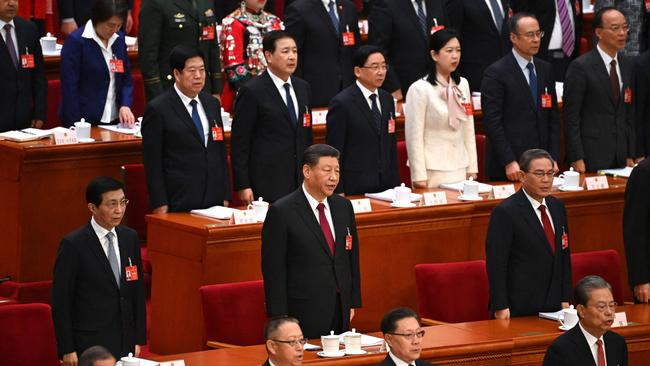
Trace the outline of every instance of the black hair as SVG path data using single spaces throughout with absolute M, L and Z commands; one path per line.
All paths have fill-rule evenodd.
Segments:
M 90 18 L 94 26 L 102 22 L 108 21 L 111 18 L 115 16 L 119 17 L 124 23 L 127 17 L 128 9 L 127 0 L 95 0 L 92 5 L 91 10 L 91 14 Z M 82 26 L 81 24 L 78 26 Z
M 518 31 L 519 21 L 523 18 L 529 17 L 534 19 L 537 20 L 536 16 L 534 14 L 526 12 L 518 12 L 513 15 L 513 16 L 509 18 L 508 23 L 508 28 L 510 33 L 518 34 Z
M 606 12 L 614 10 L 621 12 L 615 7 L 613 6 L 608 6 L 600 9 L 595 13 L 593 20 L 593 27 L 594 31 L 597 28 L 602 28 L 603 24 L 603 17 Z
M 391 333 L 395 331 L 397 327 L 397 322 L 403 319 L 408 318 L 415 318 L 420 323 L 420 317 L 414 311 L 409 308 L 405 307 L 391 309 L 387 314 L 385 314 L 381 321 L 381 329 L 382 333 L 386 334 Z
M 455 30 L 450 28 L 446 28 L 437 31 L 430 36 L 429 41 L 429 53 L 432 51 L 439 53 L 442 48 L 450 41 L 455 38 L 460 40 L 459 33 Z M 432 61 L 429 72 L 427 79 L 432 85 L 437 85 L 436 76 L 436 63 Z M 451 79 L 458 85 L 460 82 L 460 76 L 457 70 L 451 73 Z
M 101 346 L 92 346 L 84 351 L 80 356 L 78 366 L 93 366 L 96 361 L 113 359 L 113 361 L 117 359 L 105 348 Z
M 518 162 L 520 169 L 524 172 L 528 172 L 530 164 L 533 160 L 544 158 L 550 160 L 552 164 L 555 162 L 551 155 L 546 151 L 542 149 L 530 149 L 523 152 Z
M 274 53 L 276 49 L 276 43 L 279 39 L 289 38 L 295 41 L 294 37 L 286 31 L 279 30 L 275 30 L 266 34 L 263 39 L 263 51 L 266 52 Z
M 321 157 L 333 157 L 339 159 L 340 153 L 337 149 L 329 145 L 325 144 L 315 144 L 310 146 L 304 151 L 302 159 L 302 166 L 307 165 L 313 168 L 317 165 Z
M 171 71 L 175 70 L 182 71 L 185 67 L 186 61 L 191 58 L 199 57 L 203 60 L 206 60 L 201 50 L 195 47 L 191 47 L 184 45 L 176 45 L 171 51 L 169 57 L 169 62 Z
M 578 304 L 585 306 L 587 306 L 590 294 L 593 290 L 602 289 L 608 288 L 611 292 L 612 288 L 611 286 L 607 281 L 600 277 L 595 275 L 590 275 L 583 278 L 577 282 L 574 291 L 574 301 Z
M 269 340 L 272 335 L 284 324 L 289 322 L 294 323 L 300 325 L 299 321 L 295 318 L 289 316 L 283 315 L 285 316 L 279 316 L 273 317 L 268 320 L 264 328 L 264 336 L 265 340 Z
M 104 176 L 100 176 L 92 180 L 88 185 L 86 189 L 86 202 L 94 204 L 95 206 L 99 206 L 102 201 L 102 197 L 104 193 L 119 190 L 121 189 L 125 192 L 125 188 L 123 183 L 111 177 Z
M 372 45 L 363 45 L 356 50 L 353 56 L 353 66 L 358 67 L 363 67 L 367 61 L 369 57 L 373 54 L 378 53 L 382 54 L 384 57 L 383 53 L 379 47 Z

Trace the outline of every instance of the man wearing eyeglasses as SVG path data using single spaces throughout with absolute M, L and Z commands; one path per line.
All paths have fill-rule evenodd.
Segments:
M 591 275 L 583 278 L 576 285 L 574 297 L 577 304 L 577 311 L 580 319 L 578 324 L 564 334 L 558 337 L 549 347 L 544 358 L 543 366 L 566 365 L 626 366 L 628 362 L 627 358 L 627 346 L 624 338 L 610 330 L 614 321 L 617 303 L 613 299 L 611 285 L 599 276 Z
M 536 315 L 540 312 L 553 312 L 569 306 L 572 285 L 571 277 L 570 240 L 565 205 L 559 200 L 550 196 L 554 175 L 556 171 L 554 161 L 549 153 L 540 149 L 534 149 L 524 152 L 519 160 L 521 189 L 494 208 L 491 214 L 486 241 L 486 266 L 489 283 L 490 300 L 489 308 L 497 319 L 507 319 L 511 317 Z
M 390 93 L 380 88 L 386 76 L 388 66 L 380 49 L 375 46 L 366 45 L 359 48 L 355 53 L 353 58 L 356 83 L 343 90 L 332 99 L 327 116 L 327 131 L 326 142 L 340 151 L 340 157 L 342 174 L 336 192 L 351 195 L 382 191 L 399 185 L 399 173 L 397 161 L 397 135 L 395 125 L 394 101 Z
M 618 168 L 634 165 L 634 158 L 638 156 L 635 147 L 634 108 L 636 101 L 632 65 L 627 58 L 619 53 L 625 46 L 629 28 L 624 15 L 614 7 L 604 7 L 595 14 L 593 24 L 598 43 L 597 47 L 573 61 L 568 69 L 564 88 L 564 109 L 567 158 L 573 168 L 579 172 L 594 172 L 601 169 Z
M 268 356 L 267 360 L 262 366 L 300 366 L 302 363 L 304 348 L 306 340 L 303 336 L 298 319 L 287 316 L 278 316 L 270 319 L 267 323 L 264 330 L 264 335 L 266 340 L 265 344 Z
M 146 321 L 145 298 L 139 240 L 135 231 L 120 224 L 129 201 L 125 196 L 123 184 L 111 177 L 98 177 L 89 183 L 86 190 L 86 202 L 92 216 L 88 223 L 64 237 L 59 248 L 54 268 L 52 288 L 52 313 L 59 356 L 64 366 L 77 366 L 78 357 L 88 348 L 99 344 L 109 350 L 116 359 L 131 353 L 137 356 L 141 345 L 146 343 Z
M 412 310 L 408 308 L 396 308 L 387 313 L 383 318 L 381 322 L 381 330 L 384 335 L 384 339 L 390 348 L 387 357 L 377 366 L 433 366 L 431 364 L 419 359 L 422 347 L 422 340 L 425 334 L 425 330 L 421 329 L 419 316 Z
M 560 148 L 560 123 L 555 92 L 555 82 L 551 65 L 535 56 L 539 52 L 541 40 L 544 35 L 534 14 L 520 12 L 511 17 L 509 21 L 510 39 L 513 45 L 512 51 L 486 69 L 481 86 L 481 100 L 488 143 L 486 162 L 487 166 L 487 175 L 490 180 L 506 180 L 515 181 L 519 179 L 520 167 L 516 159 L 526 150 L 537 148 L 547 150 L 556 162 L 559 158 Z

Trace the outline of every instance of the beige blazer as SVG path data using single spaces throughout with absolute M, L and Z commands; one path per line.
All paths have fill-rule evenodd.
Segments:
M 468 116 L 466 121 L 461 122 L 459 128 L 455 130 L 449 126 L 447 104 L 441 97 L 441 86 L 430 84 L 426 79 L 420 79 L 410 86 L 404 109 L 405 117 L 405 136 L 407 148 L 408 158 L 412 181 L 422 181 L 427 180 L 427 170 L 451 171 L 466 168 L 468 173 L 478 173 L 476 147 L 473 116 Z M 459 87 L 468 102 L 471 102 L 471 95 L 467 79 L 462 78 Z

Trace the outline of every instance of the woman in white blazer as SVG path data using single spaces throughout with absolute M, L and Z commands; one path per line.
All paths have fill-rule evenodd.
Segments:
M 478 173 L 474 123 L 470 101 L 471 95 L 467 80 L 459 76 L 456 71 L 461 57 L 461 51 L 457 32 L 452 29 L 444 29 L 435 32 L 430 38 L 430 54 L 434 62 L 429 74 L 411 85 L 408 91 L 405 106 L 405 134 L 411 178 L 414 188 L 437 187 L 441 184 L 458 182 L 471 177 L 476 179 Z

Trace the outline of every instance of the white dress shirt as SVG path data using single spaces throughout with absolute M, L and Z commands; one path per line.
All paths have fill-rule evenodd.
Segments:
M 541 218 L 541 212 L 538 208 L 542 205 L 546 206 L 546 212 L 549 219 L 554 232 L 555 232 L 554 224 L 552 218 L 551 213 L 546 203 L 545 198 L 543 198 L 541 203 L 533 198 L 522 188 L 523 191 L 525 195 L 528 199 L 531 204 L 536 215 L 539 221 L 543 228 L 542 216 Z
M 286 96 L 286 92 L 284 86 L 285 83 L 288 83 L 290 86 L 290 93 L 293 103 L 296 115 L 296 119 L 299 120 L 299 116 L 298 115 L 300 107 L 297 102 L 297 97 L 294 90 L 290 76 L 287 80 L 288 81 L 284 81 L 273 73 L 268 67 L 266 71 L 268 73 L 286 105 L 287 103 Z
M 209 133 L 209 125 L 208 118 L 203 107 L 201 102 L 198 96 L 192 99 L 184 94 L 180 91 L 175 82 L 174 87 L 176 92 L 179 96 L 183 104 L 191 117 L 192 115 L 192 107 L 190 103 L 193 99 L 197 101 L 197 109 L 201 123 L 203 127 L 203 138 L 204 146 L 207 146 L 208 137 Z
M 501 25 L 502 24 L 497 24 L 497 23 L 496 19 L 494 15 L 494 11 L 492 8 L 490 0 L 485 0 L 485 2 L 488 7 L 490 11 L 491 16 L 498 30 Z M 505 17 L 501 2 L 500 0 L 497 0 L 497 2 L 499 9 L 498 9 L 501 14 L 504 19 Z
M 332 231 L 332 235 L 334 240 L 336 240 L 334 227 L 330 209 L 329 204 L 327 199 L 325 199 L 321 202 L 317 200 L 312 196 L 309 193 L 305 187 L 304 182 L 302 185 L 302 189 L 315 216 L 317 221 L 320 224 L 319 212 L 317 208 L 318 204 L 323 203 L 325 207 L 324 213 L 329 224 L 330 230 Z
M 114 73 L 110 71 L 110 61 L 113 57 L 113 52 L 111 48 L 116 39 L 119 37 L 116 32 L 108 41 L 106 46 L 96 33 L 92 21 L 88 19 L 81 37 L 94 40 L 99 46 L 107 66 L 109 77 L 109 84 L 104 108 L 100 121 L 104 123 L 109 123 L 117 118 L 118 118 L 115 85 L 115 77 Z
M 562 32 L 559 11 L 558 12 L 557 2 L 554 0 L 555 8 L 555 19 L 553 28 L 550 40 L 548 49 L 553 50 L 562 49 Z M 569 16 L 570 22 L 571 24 L 570 31 L 574 33 L 574 43 L 576 36 L 575 31 L 573 8 L 568 0 L 562 0 L 565 2 Z M 581 0 L 575 0 L 578 1 L 583 1 Z
M 598 52 L 603 60 L 606 68 L 607 74 L 609 75 L 611 68 L 611 62 L 612 60 L 616 60 L 616 69 L 618 77 L 619 83 L 619 89 L 622 89 L 623 84 L 618 56 L 618 51 L 616 54 L 614 58 L 610 57 L 607 53 L 603 51 L 599 44 L 598 44 L 596 48 L 597 48 Z
M 109 241 L 106 235 L 110 232 L 98 224 L 95 220 L 93 215 L 91 219 L 91 225 L 94 231 L 98 238 L 104 252 L 108 259 L 108 249 Z M 114 227 L 109 231 L 113 233 L 113 244 L 115 252 L 117 259 L 118 268 L 121 268 L 121 260 L 118 242 L 118 237 Z
M 411 0 L 412 4 L 414 8 L 416 16 L 418 13 L 419 6 L 418 4 L 419 0 Z M 426 4 L 426 0 L 422 0 L 422 8 L 425 15 L 425 18 L 427 18 L 427 11 Z
M 415 362 L 410 363 L 410 364 L 405 362 L 397 357 L 391 352 L 389 352 L 389 357 L 392 359 L 395 366 L 414 366 L 415 364 Z
M 528 63 L 533 63 L 533 66 L 535 66 L 534 62 L 534 58 L 533 58 L 529 61 L 519 54 L 515 48 L 513 48 L 512 51 L 516 60 L 524 75 L 528 84 L 530 84 L 530 72 L 526 67 Z
M 373 94 L 377 95 L 376 102 L 377 102 L 377 106 L 380 112 L 381 112 L 381 107 L 379 97 L 378 89 L 371 91 L 366 88 L 365 88 L 357 79 L 356 84 L 360 89 L 365 100 L 371 110 L 372 110 L 372 101 L 369 97 Z
M 584 328 L 579 321 L 578 324 L 589 346 L 589 348 L 594 359 L 596 366 L 598 363 L 598 358 L 597 354 L 598 346 L 596 343 L 599 338 L 597 338 L 592 335 L 584 329 Z M 602 341 L 603 351 L 605 358 L 605 365 L 607 364 L 606 353 L 606 348 L 603 336 L 599 339 Z
M 16 51 L 16 54 L 18 58 L 17 62 L 18 62 L 20 66 L 20 53 L 18 49 L 16 32 L 15 29 L 15 24 L 13 20 L 13 18 L 11 21 L 7 22 L 0 20 L 0 33 L 2 36 L 5 43 L 6 45 L 7 39 L 6 32 L 4 28 L 5 24 L 10 24 L 12 25 L 11 30 L 11 36 L 13 41 L 13 45 Z
M 329 6 L 330 0 L 322 0 L 322 2 L 324 6 L 327 13 L 329 14 Z M 336 18 L 339 19 L 336 0 L 332 0 L 330 1 L 334 1 L 334 13 Z

